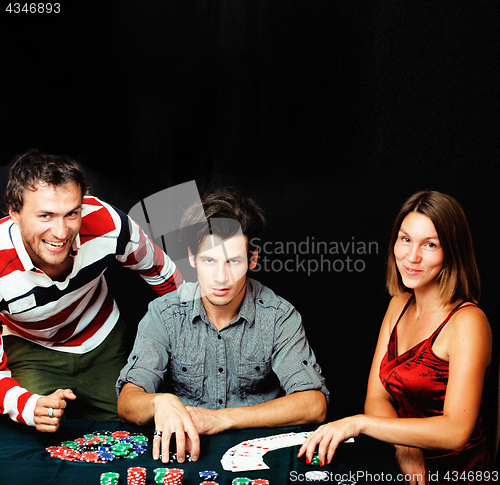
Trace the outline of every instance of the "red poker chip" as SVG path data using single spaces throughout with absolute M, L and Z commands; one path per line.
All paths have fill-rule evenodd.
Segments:
M 46 451 L 50 453 L 54 451 L 58 451 L 63 447 L 57 446 L 51 446 L 46 448 Z
M 127 485 L 146 485 L 146 476 L 147 472 L 146 468 L 142 467 L 131 467 L 127 469 Z
M 81 454 L 81 460 L 91 463 L 100 463 L 101 461 L 97 453 L 95 452 L 88 451 Z
M 163 480 L 163 484 L 166 485 L 181 485 L 184 473 L 184 470 L 179 468 L 172 468 L 167 470 L 164 476 Z
M 168 474 L 172 473 L 173 474 L 179 474 L 184 475 L 184 470 L 180 468 L 169 468 L 166 473 Z
M 103 441 L 102 440 L 100 437 L 94 437 L 94 438 L 84 441 L 84 445 L 88 445 L 99 444 Z
M 213 481 L 204 481 L 199 484 L 201 485 L 220 485 L 217 482 Z
M 251 481 L 251 485 L 269 485 L 269 480 L 265 479 L 255 479 Z
M 80 453 L 76 450 L 70 448 L 64 447 L 52 447 L 53 449 L 50 453 L 52 457 L 65 458 L 69 458 L 80 459 Z
M 112 433 L 113 438 L 126 438 L 130 436 L 130 432 L 126 431 L 116 431 Z

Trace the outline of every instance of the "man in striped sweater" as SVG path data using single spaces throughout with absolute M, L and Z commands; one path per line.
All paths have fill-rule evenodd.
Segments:
M 41 431 L 56 431 L 63 413 L 72 411 L 76 417 L 86 419 L 117 419 L 114 385 L 127 356 L 124 325 L 113 297 L 109 294 L 104 272 L 115 259 L 123 266 L 136 271 L 160 296 L 176 289 L 182 278 L 174 264 L 126 214 L 97 198 L 88 195 L 84 172 L 74 161 L 66 157 L 48 155 L 32 150 L 18 159 L 11 169 L 5 195 L 9 216 L 0 220 L 0 411 L 14 420 L 37 428 Z

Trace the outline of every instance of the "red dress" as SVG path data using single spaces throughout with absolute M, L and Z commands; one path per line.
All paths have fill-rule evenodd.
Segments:
M 388 350 L 381 363 L 380 378 L 385 388 L 393 397 L 395 409 L 400 418 L 422 418 L 442 415 L 446 389 L 449 373 L 449 362 L 436 356 L 431 348 L 435 339 L 454 313 L 467 306 L 473 306 L 469 303 L 457 305 L 432 335 L 401 355 L 397 356 L 397 325 L 412 301 L 413 295 L 406 304 L 393 329 L 388 345 Z M 466 447 L 460 452 L 453 452 L 423 450 L 429 474 L 434 478 L 438 477 L 438 481 L 432 480 L 431 483 L 487 483 L 490 477 L 484 471 L 488 470 L 489 455 L 486 446 L 486 439 L 479 426 L 480 418 Z

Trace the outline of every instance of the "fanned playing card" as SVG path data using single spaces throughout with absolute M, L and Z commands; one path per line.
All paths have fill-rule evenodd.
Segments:
M 297 433 L 291 432 L 244 441 L 232 447 L 225 452 L 221 460 L 221 464 L 226 471 L 240 472 L 256 470 L 269 469 L 263 460 L 263 456 L 269 451 L 292 446 L 303 444 L 306 439 L 312 432 L 303 432 Z

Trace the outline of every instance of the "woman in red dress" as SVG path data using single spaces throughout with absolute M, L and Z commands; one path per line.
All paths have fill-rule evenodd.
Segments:
M 439 192 L 423 191 L 412 196 L 402 207 L 396 219 L 391 238 L 387 274 L 387 286 L 392 298 L 382 324 L 369 378 L 364 414 L 349 417 L 320 426 L 302 446 L 298 455 L 310 460 L 317 445 L 320 464 L 330 463 L 340 441 L 363 434 L 395 445 L 398 465 L 408 484 L 469 483 L 488 483 L 495 477 L 488 470 L 488 454 L 485 438 L 479 426 L 479 415 L 484 381 L 490 365 L 492 341 L 490 326 L 485 315 L 476 305 L 480 295 L 480 283 L 468 224 L 462 209 L 455 199 Z

